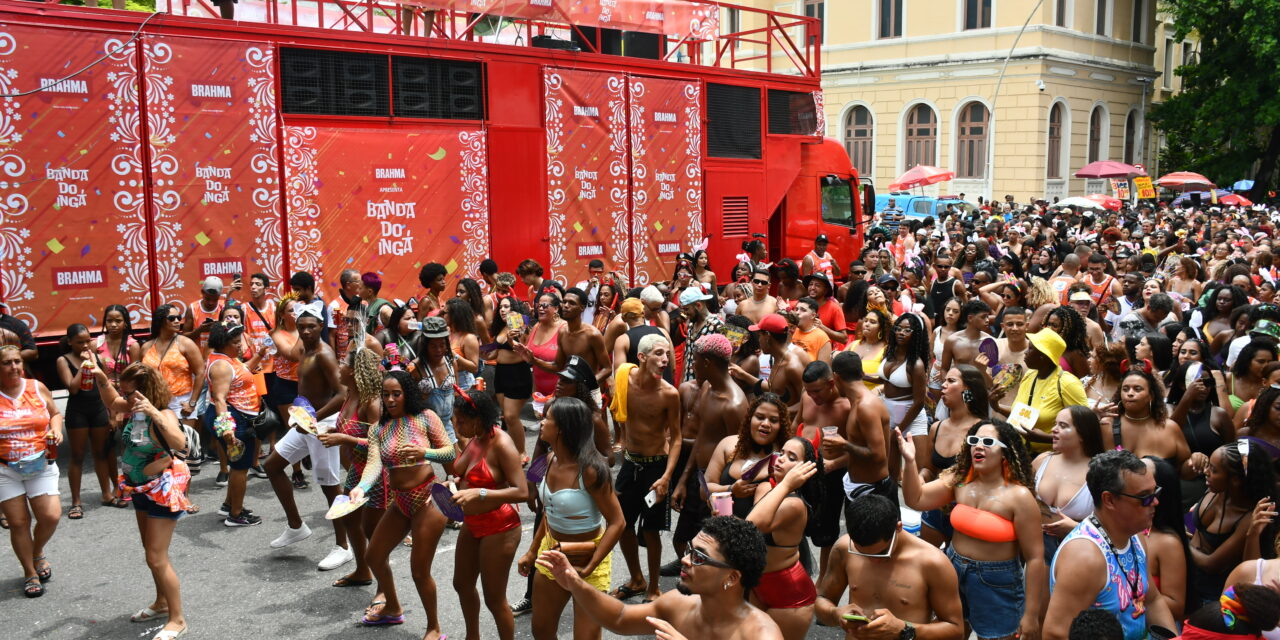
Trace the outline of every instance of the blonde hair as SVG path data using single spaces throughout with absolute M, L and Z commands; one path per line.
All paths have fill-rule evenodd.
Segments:
M 354 351 L 351 364 L 356 383 L 357 390 L 362 403 L 367 403 L 380 396 L 382 387 L 382 375 L 379 369 L 379 358 L 372 350 L 361 348 Z
M 1054 303 L 1057 297 L 1055 292 L 1050 284 L 1044 278 L 1033 276 L 1030 280 L 1029 288 L 1026 294 L 1026 302 L 1029 308 L 1028 311 L 1033 312 L 1038 308 L 1046 304 Z

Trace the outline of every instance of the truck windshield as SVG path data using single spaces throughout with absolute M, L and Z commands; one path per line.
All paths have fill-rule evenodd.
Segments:
M 852 204 L 853 198 L 851 185 L 846 181 L 842 180 L 836 181 L 825 181 L 821 187 L 822 215 L 823 222 L 851 227 L 853 226 L 853 219 Z

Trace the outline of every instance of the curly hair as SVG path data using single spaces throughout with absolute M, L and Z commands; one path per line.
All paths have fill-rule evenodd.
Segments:
M 1280 621 L 1280 596 L 1272 588 L 1245 583 L 1239 583 L 1228 587 L 1234 590 L 1235 598 L 1243 607 L 1247 616 L 1233 616 L 1229 624 L 1225 617 L 1222 606 L 1218 600 L 1209 602 L 1189 615 L 1186 621 L 1187 625 L 1218 634 L 1245 637 L 1256 637 L 1262 632 L 1274 628 Z
M 1066 345 L 1066 351 L 1077 351 L 1081 353 L 1088 353 L 1088 349 L 1086 325 L 1083 318 L 1075 309 L 1064 305 L 1053 309 L 1050 313 L 1050 317 L 1056 317 L 1061 321 L 1062 329 L 1060 333 Z
M 383 381 L 394 380 L 402 386 L 404 415 L 416 415 L 429 410 L 429 406 L 426 398 L 421 392 L 418 386 L 409 373 L 402 370 L 394 370 L 384 374 Z M 382 422 L 387 422 L 392 419 L 384 405 Z
M 467 295 L 466 300 L 475 315 L 483 316 L 485 310 L 484 305 L 483 293 L 477 281 L 469 277 L 458 280 L 458 286 L 464 289 Z
M 912 332 L 911 336 L 906 346 L 904 357 L 904 366 L 908 366 L 914 363 L 927 363 L 930 356 L 929 338 L 922 319 L 914 313 L 906 313 L 894 321 L 895 332 L 892 339 L 888 339 L 884 354 L 883 362 L 894 362 L 898 346 L 896 336 L 896 326 L 906 321 Z
M 791 417 L 786 403 L 776 394 L 772 392 L 765 392 L 752 402 L 739 429 L 737 442 L 730 461 L 744 459 L 749 453 L 771 453 L 775 451 L 792 436 L 790 432 Z M 762 404 L 770 404 L 777 408 L 779 415 L 780 426 L 768 450 L 759 450 L 751 436 L 751 427 L 753 416 Z
M 716 541 L 720 552 L 725 557 L 725 563 L 741 573 L 741 583 L 744 590 L 749 590 L 758 585 L 766 564 L 766 548 L 763 536 L 755 526 L 744 520 L 730 516 L 713 516 L 704 521 L 701 531 Z
M 167 319 L 170 313 L 176 311 L 180 311 L 177 305 L 167 303 L 158 306 L 153 310 L 151 320 L 151 339 L 155 340 L 159 338 L 161 331 L 168 323 Z
M 1122 364 L 1128 356 L 1126 346 L 1118 342 L 1111 342 L 1094 348 L 1094 357 L 1102 373 L 1114 380 L 1120 380 L 1123 375 Z
M 120 381 L 134 384 L 139 392 L 156 408 L 162 409 L 168 406 L 173 396 L 165 380 L 155 368 L 140 362 L 135 362 L 127 367 L 120 375 Z
M 459 417 L 478 420 L 485 429 L 497 425 L 501 416 L 501 409 L 494 395 L 490 391 L 473 389 L 454 394 L 453 404 L 455 415 L 455 421 Z
M 1155 420 L 1157 425 L 1161 424 L 1167 419 L 1167 408 L 1163 399 L 1160 395 L 1161 386 L 1153 374 L 1140 369 L 1130 369 L 1121 379 L 1121 383 L 1113 397 L 1113 402 L 1121 406 L 1123 386 L 1124 381 L 1135 376 L 1143 378 L 1146 383 L 1150 400 L 1150 417 Z
M 360 402 L 367 403 L 380 396 L 382 377 L 379 368 L 380 360 L 377 354 L 367 348 L 352 349 L 348 356 L 348 365 L 353 371 Z
M 494 308 L 493 319 L 489 328 L 489 335 L 495 338 L 508 326 L 507 322 L 502 318 L 500 313 L 501 299 Z M 510 309 L 508 314 L 515 314 L 522 315 L 528 318 L 531 314 L 529 307 L 522 301 L 513 296 L 504 298 L 509 301 Z
M 455 331 L 462 334 L 477 334 L 475 321 L 476 313 L 468 301 L 455 297 L 445 302 L 445 317 L 450 327 Z
M 1031 459 L 1023 439 L 1011 425 L 1001 420 L 981 420 L 969 429 L 966 436 L 976 435 L 983 426 L 990 425 L 996 429 L 998 438 L 1005 446 L 1001 450 L 1012 478 L 1035 494 L 1035 484 L 1031 466 Z M 971 449 L 966 437 L 956 458 L 956 464 L 944 473 L 944 481 L 953 488 L 957 488 L 968 482 L 973 471 Z
M 1033 311 L 1046 304 L 1052 304 L 1058 301 L 1058 296 L 1049 283 L 1043 278 L 1032 275 L 1026 296 L 1026 302 L 1030 310 Z
M 879 322 L 879 328 L 878 342 L 886 342 L 888 333 L 891 324 L 889 317 L 885 311 L 879 308 L 868 308 L 866 312 L 869 315 L 875 315 Z

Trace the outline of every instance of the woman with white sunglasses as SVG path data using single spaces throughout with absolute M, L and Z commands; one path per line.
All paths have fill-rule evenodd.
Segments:
M 955 532 L 947 552 L 958 577 L 964 616 L 978 638 L 988 639 L 1038 636 L 1043 595 L 1047 590 L 1040 508 L 1035 494 L 1029 454 L 1014 428 L 1003 421 L 980 421 L 969 430 L 955 464 L 933 481 L 924 484 L 918 470 L 914 443 L 895 429 L 905 466 L 901 477 L 905 504 L 922 512 L 954 504 L 949 517 Z

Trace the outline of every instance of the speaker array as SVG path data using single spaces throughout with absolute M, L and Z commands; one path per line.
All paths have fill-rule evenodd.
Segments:
M 389 116 L 394 101 L 394 114 L 399 117 L 482 120 L 485 116 L 483 65 L 478 62 L 442 60 L 339 51 L 281 48 L 281 78 L 284 112 L 294 114 L 360 116 Z

